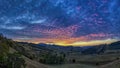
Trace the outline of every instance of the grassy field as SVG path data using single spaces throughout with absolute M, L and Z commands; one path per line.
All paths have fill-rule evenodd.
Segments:
M 47 67 L 49 68 L 120 68 L 120 60 L 116 60 L 112 62 L 110 62 L 110 63 L 98 66 L 89 65 L 85 64 L 69 64 L 57 65 Z
M 82 64 L 65 64 L 61 65 L 57 65 L 49 66 L 49 68 L 98 68 L 95 66 L 88 65 Z

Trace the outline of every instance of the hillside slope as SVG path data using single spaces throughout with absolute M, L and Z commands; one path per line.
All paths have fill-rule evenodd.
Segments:
M 115 61 L 105 65 L 100 66 L 100 68 L 120 68 L 120 60 L 117 60 Z
M 22 55 L 23 59 L 24 59 L 26 64 L 26 68 L 48 68 L 48 66 L 35 61 L 28 58 Z M 16 50 L 10 47 L 10 50 L 8 50 L 12 53 L 17 52 Z

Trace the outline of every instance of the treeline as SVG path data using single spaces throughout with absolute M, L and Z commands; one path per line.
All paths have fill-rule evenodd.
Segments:
M 60 55 L 54 54 L 49 53 L 44 55 L 39 59 L 39 62 L 46 64 L 61 64 L 65 63 L 65 55 L 63 54 L 58 54 Z

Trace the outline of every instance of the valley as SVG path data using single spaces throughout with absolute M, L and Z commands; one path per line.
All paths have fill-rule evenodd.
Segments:
M 1 47 L 5 47 L 2 49 L 6 49 L 3 51 L 0 50 L 2 54 L 2 52 L 6 52 L 6 56 L 8 54 L 9 57 L 9 54 L 13 55 L 15 61 L 15 63 L 18 58 L 19 57 L 23 58 L 21 60 L 24 59 L 24 63 L 20 68 L 52 68 L 84 68 L 114 68 L 119 68 L 120 53 L 119 50 L 120 46 L 119 41 L 117 42 L 112 43 L 108 45 L 103 45 L 87 47 L 78 47 L 66 46 L 68 47 L 62 46 L 53 45 L 43 44 L 36 44 L 24 42 L 19 42 L 13 41 L 9 39 L 8 39 L 1 35 L 0 42 Z M 17 56 L 20 54 L 21 56 Z M 19 62 L 17 63 L 21 62 L 20 60 Z M 4 55 L 3 58 L 5 57 Z M 12 55 L 11 58 L 12 60 Z M 4 66 L 1 62 L 2 65 Z M 4 46 L 3 45 L 4 42 Z M 13 66 L 15 66 L 14 64 Z M 6 61 L 5 62 L 6 64 Z

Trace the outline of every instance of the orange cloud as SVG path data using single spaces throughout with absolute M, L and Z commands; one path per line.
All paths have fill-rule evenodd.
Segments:
M 109 35 L 107 34 L 99 33 L 101 34 L 90 34 L 85 36 L 77 37 L 66 37 L 66 34 L 63 38 L 63 35 L 62 37 L 54 38 L 33 38 L 29 40 L 30 39 L 25 40 L 27 39 L 24 40 L 26 42 L 39 43 L 55 44 L 65 46 L 70 46 L 68 45 L 73 46 L 84 46 L 97 45 L 106 43 L 107 44 L 118 40 L 116 39 L 111 39 L 97 40 L 91 39 L 95 37 L 96 37 L 100 38 L 98 37 L 104 37 Z M 18 41 L 23 41 L 23 40 L 15 39 Z M 58 32 L 59 34 L 59 31 Z M 67 38 L 64 38 L 65 37 Z

